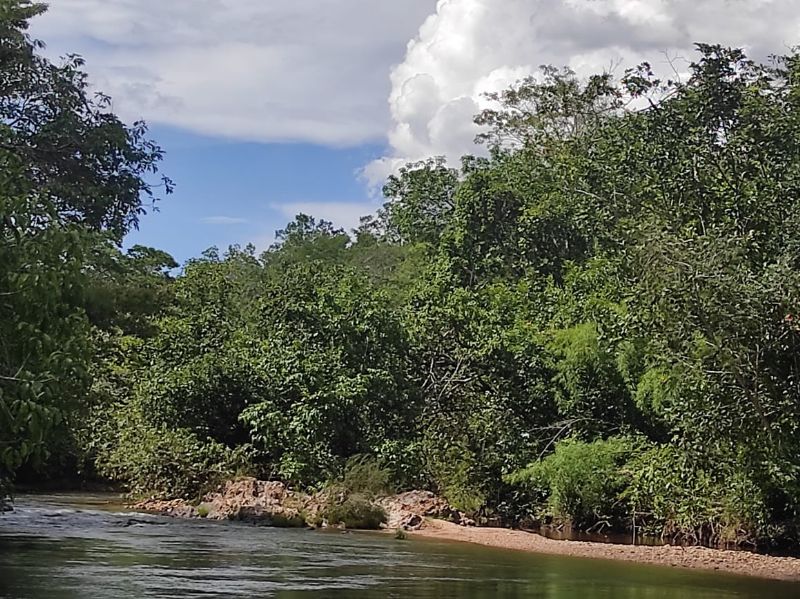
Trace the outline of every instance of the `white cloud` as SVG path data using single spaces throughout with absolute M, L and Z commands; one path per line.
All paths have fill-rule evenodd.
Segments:
M 445 155 L 452 159 L 477 149 L 471 144 L 477 131 L 469 117 L 486 106 L 482 93 L 502 89 L 546 64 L 571 67 L 580 75 L 589 75 L 619 64 L 619 72 L 646 59 L 659 71 L 672 73 L 667 57 L 678 58 L 676 67 L 686 69 L 686 59 L 691 59 L 695 41 L 745 47 L 754 58 L 764 59 L 769 53 L 783 53 L 800 42 L 800 12 L 797 0 L 439 0 L 435 14 L 428 17 L 408 46 L 404 61 L 392 70 L 389 103 L 393 123 L 388 136 L 391 154 L 366 166 L 362 175 L 373 184 L 378 184 L 400 164 L 434 155 Z
M 361 217 L 376 212 L 376 206 L 368 202 L 322 202 L 310 201 L 308 202 L 290 202 L 273 204 L 272 208 L 280 212 L 289 220 L 293 219 L 297 214 L 301 213 L 331 222 L 337 227 L 343 228 L 347 232 L 358 227 Z
M 669 69 L 665 55 L 691 58 L 693 42 L 702 41 L 744 46 L 758 59 L 800 43 L 798 0 L 437 0 L 57 0 L 46 15 L 35 20 L 32 33 L 48 42 L 50 54 L 82 53 L 95 86 L 113 95 L 115 110 L 128 120 L 142 117 L 150 122 L 179 126 L 200 133 L 252 141 L 304 141 L 339 146 L 387 140 L 388 155 L 364 168 L 363 175 L 375 184 L 404 162 L 441 154 L 454 158 L 474 149 L 471 116 L 486 105 L 481 94 L 501 89 L 545 64 L 568 65 L 584 76 L 619 63 L 619 71 L 645 59 L 661 70 Z
M 149 122 L 179 126 L 200 133 L 254 141 L 306 141 L 338 146 L 384 139 L 389 120 L 384 100 L 389 90 L 387 75 L 392 65 L 401 60 L 404 44 L 434 7 L 435 0 L 173 0 L 60 0 L 52 3 L 48 12 L 34 21 L 31 33 L 47 42 L 51 56 L 74 52 L 84 55 L 93 84 L 114 98 L 114 109 L 126 119 L 144 118 Z
M 223 216 L 209 216 L 201 219 L 202 224 L 217 225 L 235 225 L 247 223 L 247 219 L 237 217 Z

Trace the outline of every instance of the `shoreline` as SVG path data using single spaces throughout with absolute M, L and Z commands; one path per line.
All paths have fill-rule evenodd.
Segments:
M 770 556 L 742 551 L 722 550 L 696 546 L 684 547 L 667 545 L 659 546 L 610 544 L 597 542 L 553 540 L 534 533 L 502 528 L 465 527 L 445 521 L 428 518 L 421 529 L 409 533 L 409 538 L 415 537 L 471 543 L 496 548 L 562 556 L 625 561 L 646 564 L 701 570 L 791 582 L 800 582 L 800 558 Z
M 379 499 L 375 503 L 384 510 L 386 518 L 383 530 L 388 533 L 403 529 L 411 537 L 471 543 L 495 548 L 562 556 L 626 561 L 645 564 L 693 569 L 800 583 L 800 557 L 781 557 L 741 551 L 692 546 L 615 544 L 593 541 L 554 540 L 536 533 L 504 528 L 478 527 L 462 513 L 450 507 L 445 501 L 428 491 L 409 491 Z M 213 520 L 240 520 L 276 526 L 297 526 L 318 521 L 323 524 L 325 496 L 295 493 L 280 482 L 244 478 L 224 483 L 214 492 L 208 493 L 198 505 L 181 499 L 161 500 L 152 498 L 132 505 L 133 509 L 180 518 L 205 518 Z

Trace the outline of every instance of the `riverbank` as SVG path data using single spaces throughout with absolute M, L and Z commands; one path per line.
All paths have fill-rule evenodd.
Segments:
M 412 533 L 414 537 L 421 537 L 477 544 L 492 547 L 565 556 L 628 561 L 648 564 L 722 572 L 785 581 L 800 582 L 800 559 L 796 558 L 769 556 L 742 551 L 730 551 L 698 547 L 623 545 L 593 542 L 552 540 L 537 534 L 502 528 L 464 527 L 449 522 L 428 518 L 420 529 Z
M 327 522 L 327 511 L 329 507 L 343 502 L 345 498 L 323 492 L 308 494 L 291 490 L 281 482 L 258 480 L 254 478 L 243 478 L 227 481 L 216 490 L 206 494 L 200 502 L 190 502 L 184 499 L 164 500 L 153 497 L 130 505 L 132 509 L 180 518 L 200 518 L 212 520 L 239 520 L 268 526 L 289 527 L 309 526 L 314 527 L 347 525 L 347 518 L 342 522 Z M 357 525 L 352 528 L 377 528 L 381 525 L 392 530 L 400 529 L 410 531 L 417 530 L 422 527 L 426 518 L 445 519 L 463 526 L 476 524 L 462 512 L 453 508 L 443 499 L 428 491 L 417 490 L 376 498 L 372 500 L 362 497 L 357 505 L 375 508 L 377 517 L 372 520 L 372 526 Z
M 675 599 L 798 599 L 798 583 L 726 576 L 711 572 L 643 567 L 637 565 L 518 552 L 419 538 L 412 541 L 395 541 L 391 535 L 325 533 L 294 529 L 251 527 L 142 516 L 134 518 L 124 507 L 106 509 L 116 504 L 118 496 L 59 494 L 17 497 L 16 510 L 0 518 L 0 595 L 30 599 L 73 597 L 128 599 L 132 597 L 174 599 L 177 589 L 183 598 L 280 596 L 384 598 L 388 596 L 415 599 L 477 597 L 522 597 L 544 595 L 561 599 L 607 599 L 611 597 Z
M 374 505 L 379 506 L 385 516 L 385 530 L 392 532 L 400 528 L 415 536 L 471 543 L 500 548 L 555 555 L 628 561 L 640 563 L 722 572 L 800 583 L 800 558 L 778 557 L 739 551 L 733 551 L 696 547 L 635 545 L 549 539 L 538 534 L 503 528 L 478 527 L 462 513 L 449 506 L 446 501 L 427 491 L 411 491 L 374 500 Z M 325 494 L 309 495 L 290 490 L 283 483 L 244 478 L 226 482 L 196 505 L 180 499 L 168 501 L 152 499 L 135 504 L 132 508 L 182 518 L 201 518 L 217 520 L 242 520 L 269 526 L 327 526 L 323 516 L 328 498 Z

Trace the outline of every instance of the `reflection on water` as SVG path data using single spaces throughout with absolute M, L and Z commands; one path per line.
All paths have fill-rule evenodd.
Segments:
M 76 598 L 344 597 L 365 598 L 528 597 L 552 599 L 709 599 L 800 598 L 800 585 L 612 562 L 530 554 L 426 540 L 397 541 L 386 535 L 261 528 L 231 523 L 181 521 L 114 510 L 107 497 L 19 497 L 16 511 L 0 517 L 0 598 Z

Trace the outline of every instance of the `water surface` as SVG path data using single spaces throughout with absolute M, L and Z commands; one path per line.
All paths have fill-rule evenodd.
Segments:
M 555 599 L 703 599 L 800 598 L 800 585 L 709 573 L 607 561 L 532 554 L 422 539 L 399 541 L 388 535 L 260 528 L 234 523 L 178 520 L 125 512 L 106 497 L 41 496 L 18 498 L 15 512 L 0 517 L 0 595 L 3 599 L 86 598 L 120 599 L 147 597 L 162 598 L 261 597 L 436 598 L 463 597 L 470 598 L 525 597 Z

